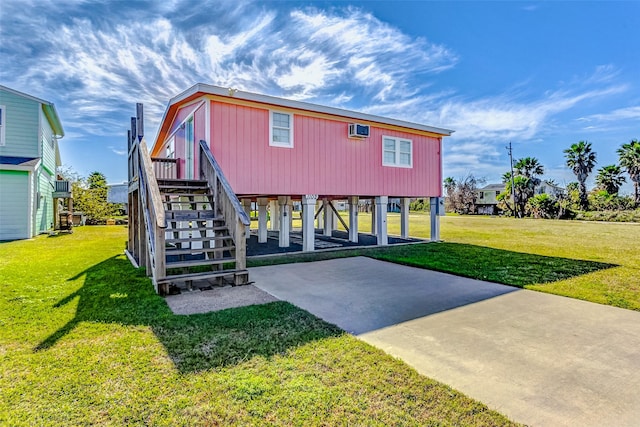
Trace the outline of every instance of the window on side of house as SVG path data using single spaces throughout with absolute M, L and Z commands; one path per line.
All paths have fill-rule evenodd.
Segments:
M 484 192 L 479 192 L 479 199 L 484 199 Z
M 383 166 L 412 168 L 413 163 L 412 140 L 402 138 L 383 136 L 383 142 L 382 147 L 383 153 Z
M 175 137 L 172 137 L 169 141 L 166 147 L 166 158 L 175 158 Z
M 6 108 L 4 105 L 0 105 L 0 146 L 4 146 L 5 144 L 5 126 Z
M 293 148 L 293 114 L 274 111 L 270 111 L 270 125 L 269 146 Z
M 502 193 L 500 191 L 495 191 L 495 196 L 497 197 Z

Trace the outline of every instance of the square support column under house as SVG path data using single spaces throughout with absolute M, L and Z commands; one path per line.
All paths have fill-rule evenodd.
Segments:
M 377 245 L 388 245 L 387 222 L 387 210 L 388 196 L 379 196 L 375 198 L 376 225 L 376 229 Z
M 289 218 L 291 214 L 290 209 L 290 198 L 286 196 L 278 196 L 280 232 L 279 233 L 279 247 L 290 247 L 290 222 Z
M 306 195 L 302 197 L 302 223 L 303 245 L 303 251 L 315 251 L 315 225 L 314 223 L 315 207 L 318 196 L 316 195 Z
M 258 243 L 266 243 L 268 238 L 267 219 L 267 208 L 269 204 L 269 200 L 266 198 L 257 198 L 258 212 Z
M 358 211 L 359 197 L 353 196 L 349 198 L 349 241 L 351 242 L 358 243 Z

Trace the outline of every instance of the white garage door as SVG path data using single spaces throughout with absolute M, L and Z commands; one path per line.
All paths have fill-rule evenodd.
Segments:
M 28 172 L 16 171 L 0 171 L 0 240 L 11 240 L 29 238 L 29 222 L 28 213 L 29 185 Z

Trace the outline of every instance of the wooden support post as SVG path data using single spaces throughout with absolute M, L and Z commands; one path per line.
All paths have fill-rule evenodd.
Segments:
M 144 210 L 142 204 L 142 197 L 144 197 L 141 191 L 137 191 L 138 216 L 137 224 L 138 230 L 137 236 L 138 238 L 138 242 L 137 246 L 139 250 L 138 255 L 139 259 L 138 260 L 140 267 L 147 268 L 147 240 L 146 231 L 144 223 Z
M 266 198 L 257 198 L 258 210 L 258 243 L 267 243 L 267 207 L 270 201 Z
M 289 217 L 291 215 L 290 208 L 290 203 L 289 205 L 290 198 L 286 196 L 278 196 L 280 230 L 279 231 L 279 247 L 290 247 L 289 236 L 290 233 L 289 224 L 290 226 Z
M 241 202 L 243 206 L 245 212 L 250 219 L 251 217 L 251 199 L 242 199 Z M 249 239 L 251 234 L 250 231 L 250 225 L 245 227 L 247 228 L 246 232 L 246 238 Z
M 358 207 L 359 199 L 356 195 L 349 198 L 349 241 L 351 242 L 358 243 Z
M 377 245 L 388 245 L 387 222 L 387 210 L 388 196 L 379 196 L 375 198 L 376 226 Z
M 409 210 L 410 198 L 400 198 L 401 212 L 401 235 L 404 239 L 409 237 Z
M 303 213 L 302 222 L 303 246 L 303 251 L 315 251 L 315 232 L 314 221 L 315 207 L 318 196 L 316 195 L 304 195 L 302 198 L 302 215 Z
M 440 227 L 438 207 L 439 201 L 439 197 L 430 197 L 430 241 L 440 241 Z
M 238 243 L 237 243 L 235 251 L 235 268 L 238 270 L 246 270 L 246 240 L 242 234 L 248 232 L 248 227 L 244 226 L 240 220 L 236 220 L 234 235 Z M 234 274 L 234 285 L 242 285 L 248 283 L 248 274 L 244 272 Z

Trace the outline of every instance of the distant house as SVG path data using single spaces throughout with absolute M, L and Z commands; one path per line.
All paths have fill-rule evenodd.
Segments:
M 125 213 L 128 212 L 128 183 L 121 184 L 111 184 L 107 185 L 107 202 L 110 203 L 122 204 L 124 207 Z
M 69 182 L 57 180 L 56 169 L 61 163 L 58 141 L 64 133 L 57 111 L 52 103 L 0 85 L 0 240 L 24 239 L 53 229 L 56 224 L 56 215 L 58 208 L 58 199 L 71 197 Z
M 499 184 L 490 184 L 477 190 L 476 191 L 476 214 L 495 215 L 502 213 L 498 206 L 497 196 L 505 190 L 505 186 L 504 182 Z M 565 189 L 550 181 L 544 180 L 535 188 L 534 193 L 537 195 L 546 193 L 555 198 L 564 193 Z
M 505 190 L 505 184 L 490 184 L 481 188 L 476 191 L 476 214 L 495 215 L 501 212 L 498 208 L 497 196 Z
M 559 186 L 553 182 L 547 180 L 543 180 L 540 185 L 536 187 L 535 192 L 536 195 L 541 194 L 548 194 L 553 197 L 556 198 L 561 195 L 565 192 L 564 188 Z

